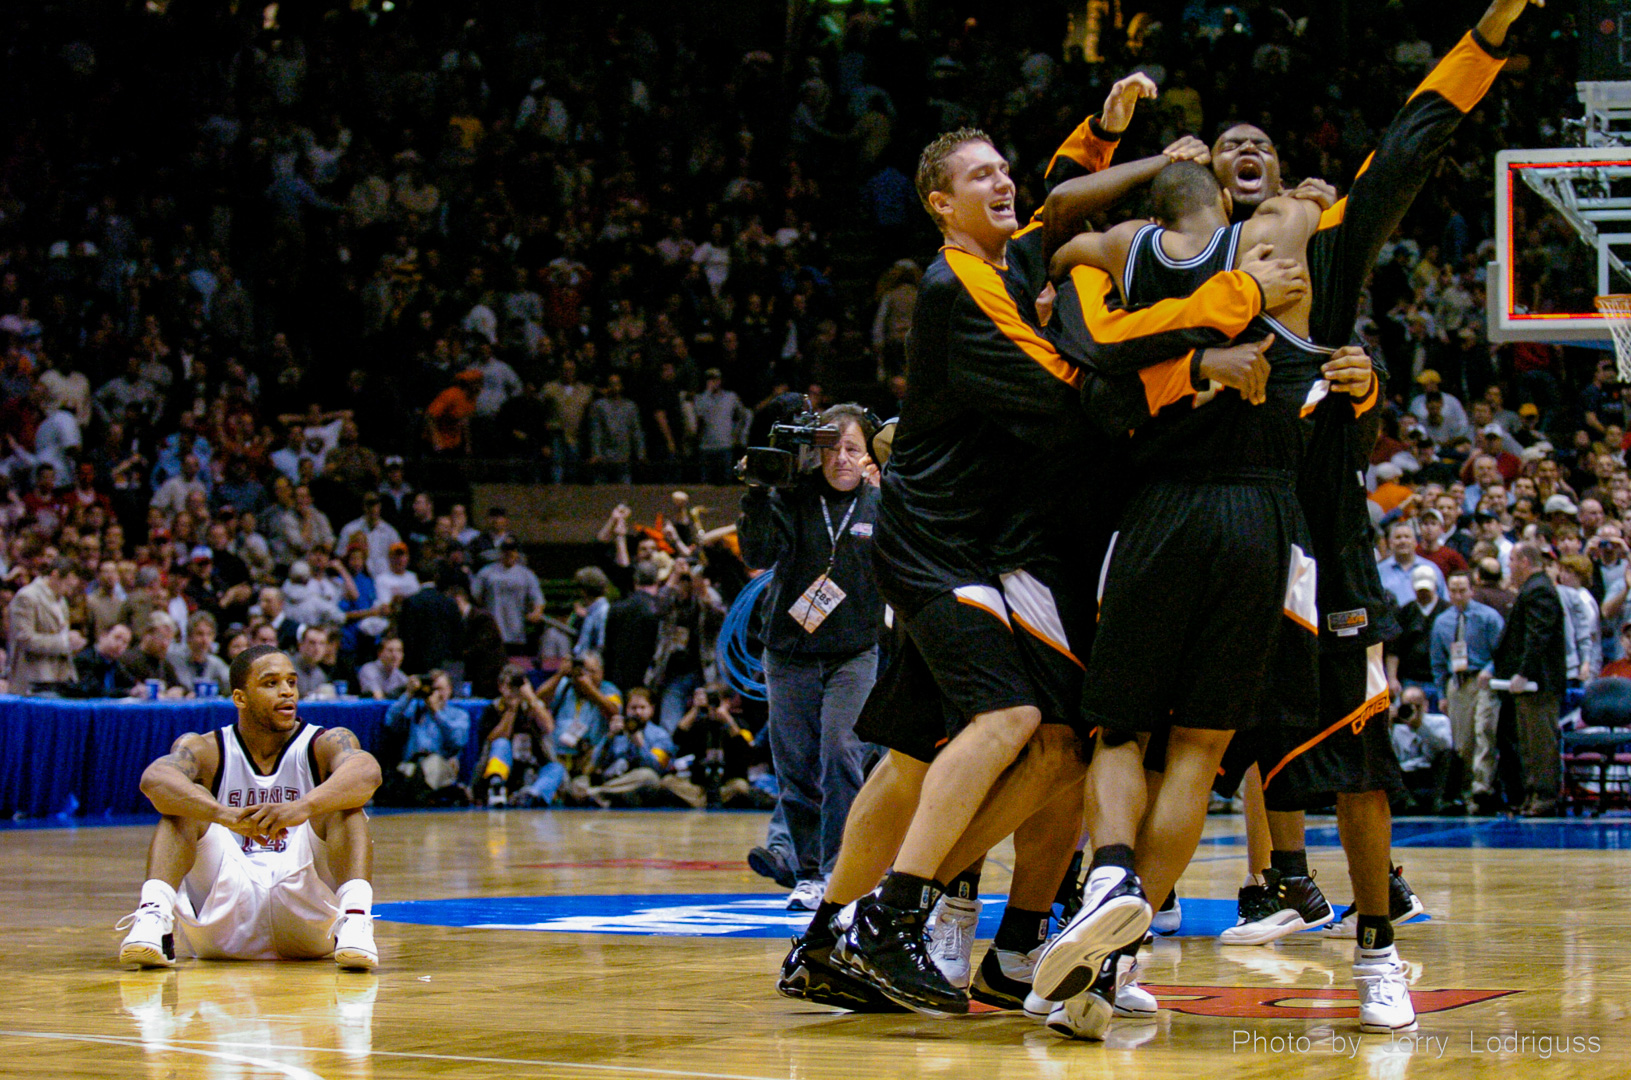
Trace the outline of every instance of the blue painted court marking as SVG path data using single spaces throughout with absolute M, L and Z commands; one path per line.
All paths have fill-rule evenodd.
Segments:
M 375 904 L 375 918 L 392 922 L 477 929 L 523 930 L 556 933 L 620 934 L 626 935 L 785 939 L 805 930 L 811 914 L 785 910 L 785 895 L 718 893 L 714 894 L 593 895 L 463 898 Z M 1236 923 L 1237 905 L 1233 899 L 1198 898 L 1181 900 L 1183 921 L 1178 937 L 1212 937 Z M 995 935 L 1006 902 L 1002 896 L 985 896 L 977 936 L 989 939 Z
M 1631 850 L 1631 819 L 1557 819 L 1553 820 L 1426 818 L 1393 821 L 1393 848 L 1522 849 L 1547 850 Z M 1340 847 L 1340 838 L 1336 827 L 1308 827 L 1305 841 L 1312 847 Z M 1246 846 L 1244 833 L 1203 839 L 1202 844 L 1218 847 Z

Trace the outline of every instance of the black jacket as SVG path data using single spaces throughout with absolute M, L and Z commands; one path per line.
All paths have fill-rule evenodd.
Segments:
M 457 602 L 446 593 L 438 589 L 427 587 L 402 602 L 398 616 L 398 631 L 404 646 L 403 670 L 418 673 L 445 666 L 451 660 L 459 659 L 463 622 Z
M 660 623 L 658 596 L 636 591 L 610 605 L 607 614 L 603 657 L 605 677 L 626 694 L 628 690 L 642 685 L 655 653 Z
M 851 493 L 838 493 L 816 472 L 789 489 L 750 488 L 742 499 L 738 530 L 744 562 L 755 570 L 776 567 L 774 580 L 765 592 L 765 641 L 767 648 L 784 654 L 839 655 L 863 651 L 876 645 L 882 628 L 883 603 L 874 577 L 872 547 L 880 500 L 879 489 L 864 481 Z M 831 579 L 846 595 L 814 632 L 807 632 L 788 613 L 804 592 L 826 571 L 832 558 Z M 842 528 L 835 555 L 820 504 L 825 498 L 833 530 Z M 841 525 L 853 502 L 854 511 L 847 525 Z
M 1432 627 L 1438 616 L 1451 607 L 1448 601 L 1439 599 L 1425 616 L 1415 601 L 1397 607 L 1397 618 L 1402 631 L 1388 646 L 1388 650 L 1399 657 L 1398 678 L 1402 681 L 1429 683 L 1434 681 L 1430 657 L 1430 637 Z
M 1554 584 L 1543 571 L 1537 571 L 1528 578 L 1519 591 L 1494 654 L 1493 665 L 1495 678 L 1506 679 L 1519 672 L 1543 693 L 1563 694 L 1567 684 L 1565 621 L 1563 609 Z

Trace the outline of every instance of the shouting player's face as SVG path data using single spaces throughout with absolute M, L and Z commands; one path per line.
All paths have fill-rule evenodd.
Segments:
M 1019 227 L 1015 207 L 1016 188 L 1010 177 L 1008 163 L 990 142 L 978 140 L 963 143 L 947 161 L 950 180 L 946 191 L 932 193 L 931 198 L 942 217 L 948 234 L 961 234 L 985 247 L 1000 248 Z
M 1258 127 L 1248 124 L 1238 124 L 1224 131 L 1212 148 L 1213 171 L 1221 186 L 1229 193 L 1237 207 L 1253 208 L 1279 194 L 1281 185 L 1280 162 L 1272 140 Z
M 298 688 L 295 669 L 287 656 L 281 652 L 267 654 L 254 662 L 245 688 L 233 691 L 233 700 L 246 724 L 264 731 L 283 732 L 293 730 L 297 723 Z

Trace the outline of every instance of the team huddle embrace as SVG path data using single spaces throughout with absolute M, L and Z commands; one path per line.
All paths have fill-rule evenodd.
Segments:
M 1456 126 L 1489 90 L 1503 63 L 1506 32 L 1530 0 L 1496 0 L 1408 99 L 1344 198 L 1319 179 L 1287 187 L 1271 135 L 1250 123 L 1227 124 L 1210 145 L 1186 136 L 1152 159 L 1110 165 L 1120 135 L 1153 85 L 1141 74 L 1125 78 L 1049 162 L 1047 203 L 1022 228 L 1006 160 L 981 131 L 941 135 L 921 155 L 917 192 L 946 241 L 921 283 L 908 351 L 910 380 L 884 473 L 873 550 L 879 590 L 895 615 L 891 656 L 856 725 L 857 735 L 888 750 L 854 800 L 820 907 L 784 962 L 777 985 L 783 995 L 863 1011 L 911 1009 L 934 1017 L 965 1013 L 972 999 L 1028 1013 L 1064 1035 L 1102 1041 L 1114 1016 L 1154 1016 L 1158 1003 L 1136 983 L 1137 953 L 1151 927 L 1176 928 L 1176 884 L 1196 850 L 1213 786 L 1261 807 L 1273 851 L 1241 893 L 1239 922 L 1223 940 L 1256 945 L 1320 924 L 1352 939 L 1362 1031 L 1411 1031 L 1417 1024 L 1392 926 L 1422 909 L 1391 864 L 1389 800 L 1403 788 L 1385 717 L 1390 700 L 1381 647 L 1399 628 L 1375 564 L 1362 472 L 1378 433 L 1382 374 L 1351 340 L 1369 269 L 1423 187 Z M 1354 908 L 1338 921 L 1311 878 L 1303 840 L 1303 812 L 1335 805 L 1354 890 Z M 984 854 L 1011 834 L 1016 849 L 1009 898 L 993 945 L 976 966 L 971 955 Z M 1138 194 L 1150 217 L 1100 229 L 1109 211 Z M 1050 911 L 1059 894 L 1069 898 L 1057 927 Z

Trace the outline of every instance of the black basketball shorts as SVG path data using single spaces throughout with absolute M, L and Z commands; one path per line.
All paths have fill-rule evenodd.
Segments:
M 1101 576 L 1098 627 L 1086 673 L 1082 704 L 1083 723 L 1119 733 L 1156 732 L 1167 726 L 1233 731 L 1251 727 L 1262 713 L 1265 690 L 1271 683 L 1300 689 L 1312 714 L 1317 683 L 1316 574 L 1301 512 L 1289 482 L 1208 480 L 1200 482 L 1162 480 L 1150 484 L 1129 504 L 1123 529 L 1112 542 Z
M 1392 741 L 1388 712 L 1389 694 L 1380 643 L 1364 649 L 1329 649 L 1320 654 L 1320 718 L 1313 725 L 1289 723 L 1280 718 L 1234 740 L 1226 754 L 1215 790 L 1232 795 L 1250 764 L 1258 763 L 1268 809 L 1278 811 L 1316 810 L 1332 806 L 1337 795 L 1384 791 L 1391 799 L 1404 793 L 1403 779 Z
M 1045 722 L 1074 724 L 1084 665 L 1071 650 L 1067 622 L 1044 571 L 1017 570 L 992 582 L 963 585 L 937 596 L 908 617 L 895 612 L 891 658 L 868 699 L 856 727 L 857 737 L 927 763 L 977 715 L 1022 706 L 1038 707 Z

